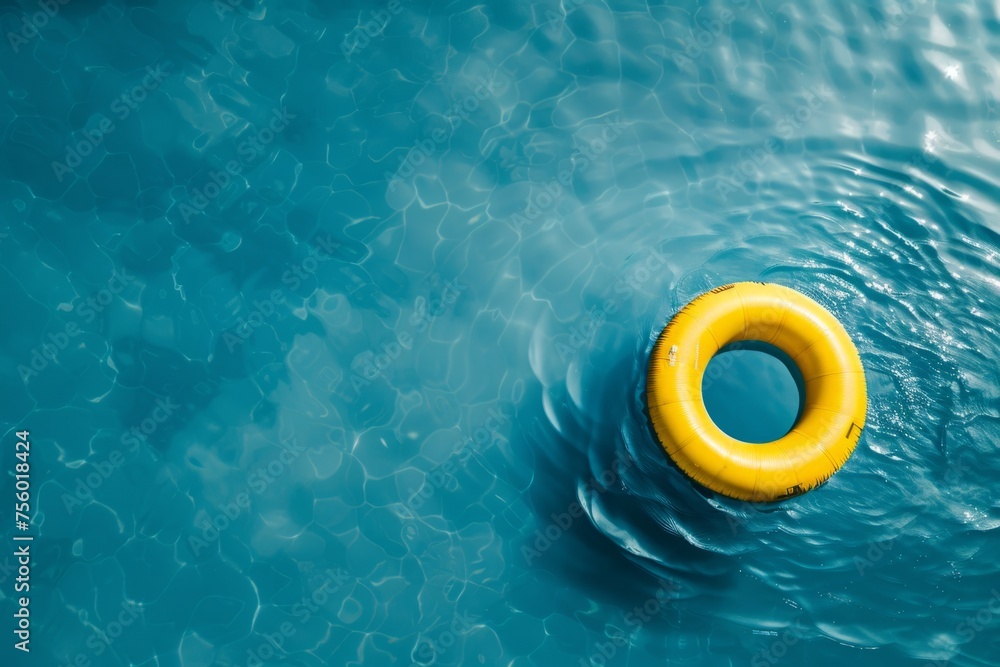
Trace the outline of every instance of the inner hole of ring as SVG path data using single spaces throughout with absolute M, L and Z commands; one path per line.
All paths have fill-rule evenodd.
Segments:
M 801 417 L 804 403 L 804 383 L 801 372 L 789 356 L 777 347 L 761 341 L 741 341 L 724 346 L 709 362 L 702 379 L 702 396 L 706 410 L 717 427 L 731 437 L 744 442 L 759 444 L 772 442 L 786 435 Z

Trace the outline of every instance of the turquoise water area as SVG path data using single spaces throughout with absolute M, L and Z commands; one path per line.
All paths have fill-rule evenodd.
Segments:
M 998 161 L 1000 9 L 988 2 L 818 2 L 575 0 L 528 2 L 210 0 L 22 1 L 0 4 L 0 284 L 5 316 L 0 353 L 3 466 L 0 595 L 3 665 L 270 666 L 768 666 L 997 665 L 1000 654 L 1000 456 Z M 868 424 L 853 456 L 825 487 L 774 506 L 726 500 L 694 485 L 661 453 L 644 412 L 645 362 L 657 334 L 673 313 L 704 290 L 741 279 L 775 282 L 800 290 L 837 315 L 858 346 L 869 380 Z M 31 434 L 31 654 L 15 650 L 14 442 L 23 428 Z M 751 414 L 773 430 L 796 399 L 774 368 L 744 360 L 727 369 L 720 384 L 759 401 L 719 401 L 719 419 L 739 426 Z

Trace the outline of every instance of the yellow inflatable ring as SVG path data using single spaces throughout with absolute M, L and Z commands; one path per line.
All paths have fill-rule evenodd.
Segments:
M 698 297 L 677 313 L 661 333 L 653 349 L 648 369 L 647 400 L 653 427 L 667 454 L 688 476 L 709 489 L 733 498 L 760 502 L 773 501 L 795 496 L 822 484 L 844 464 L 858 444 L 865 422 L 867 396 L 864 372 L 858 352 L 843 326 L 819 304 L 794 290 L 775 284 L 743 282 L 721 286 Z M 702 379 L 709 360 L 723 347 L 741 341 L 760 341 L 774 345 L 789 356 L 801 372 L 804 388 L 802 413 L 790 431 L 780 439 L 766 444 L 747 443 L 728 436 L 713 423 L 702 400 Z

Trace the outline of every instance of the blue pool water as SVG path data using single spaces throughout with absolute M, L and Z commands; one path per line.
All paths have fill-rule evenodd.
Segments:
M 1000 266 L 998 93 L 1000 9 L 990 3 L 687 1 L 666 6 L 631 0 L 471 2 L 266 0 L 17 1 L 1 4 L 0 284 L 6 321 L 0 346 L 4 545 L 0 559 L 3 665 L 319 665 L 924 666 L 1000 665 L 1000 456 L 1000 374 L 997 369 Z M 663 455 L 644 414 L 644 367 L 656 334 L 675 311 L 704 290 L 740 279 L 770 281 L 799 289 L 837 315 L 858 346 L 868 376 L 868 423 L 855 454 L 824 488 L 780 504 L 754 507 L 693 486 Z M 718 420 L 779 430 L 796 398 L 775 368 L 744 360 L 727 370 L 721 385 L 759 401 L 717 401 Z M 30 584 L 31 654 L 16 650 L 15 534 L 33 534 Z M 14 524 L 16 431 L 31 430 L 31 527 L 23 533 Z

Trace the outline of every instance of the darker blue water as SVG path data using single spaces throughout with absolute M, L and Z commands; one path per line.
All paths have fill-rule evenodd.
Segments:
M 639 2 L 490 3 L 264 1 L 69 3 L 55 11 L 27 1 L 1 4 L 0 291 L 5 297 L 0 393 L 4 459 L 3 664 L 50 665 L 888 665 L 993 665 L 1000 654 L 1000 514 L 993 490 L 1000 479 L 1000 376 L 996 365 L 1000 298 L 995 64 L 998 16 L 987 4 L 687 2 L 666 7 Z M 824 488 L 777 505 L 755 506 L 718 497 L 690 483 L 662 454 L 643 411 L 646 360 L 659 329 L 686 302 L 718 284 L 766 280 L 801 290 L 836 315 L 858 346 L 869 381 L 869 421 L 855 454 Z M 784 430 L 797 395 L 779 367 L 744 360 L 726 369 L 714 387 L 718 422 L 762 438 Z M 32 534 L 31 655 L 15 651 L 15 534 Z M 16 432 L 28 429 L 31 440 L 31 530 L 14 524 Z
M 715 356 L 706 367 L 701 388 L 704 404 L 710 418 L 725 433 L 744 442 L 767 443 L 779 439 L 789 432 L 802 412 L 802 400 L 804 392 L 801 375 L 791 359 L 772 346 L 762 346 L 758 349 L 748 349 L 745 343 L 736 348 L 723 351 Z

